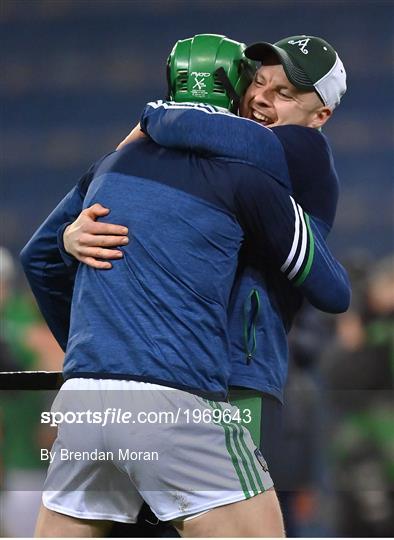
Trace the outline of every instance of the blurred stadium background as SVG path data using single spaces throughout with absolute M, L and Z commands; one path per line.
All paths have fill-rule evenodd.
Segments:
M 348 93 L 324 131 L 331 141 L 341 184 L 341 197 L 330 245 L 352 274 L 354 294 L 350 313 L 336 319 L 305 309 L 291 337 L 292 367 L 289 379 L 284 441 L 275 464 L 290 536 L 393 536 L 394 437 L 392 392 L 394 367 L 393 170 L 393 3 L 389 1 L 253 1 L 16 0 L 1 0 L 1 188 L 0 192 L 1 226 L 0 251 L 1 289 L 1 330 L 0 369 L 59 369 L 63 357 L 43 323 L 28 292 L 15 257 L 35 229 L 93 161 L 116 146 L 136 122 L 145 102 L 165 96 L 165 60 L 174 42 L 197 33 L 219 33 L 247 43 L 263 40 L 272 42 L 291 34 L 304 33 L 325 37 L 339 52 L 348 72 Z M 3 393 L 0 397 L 0 533 L 10 536 L 30 536 L 45 467 L 39 460 L 39 448 L 49 446 L 52 435 L 38 428 L 38 412 L 48 396 Z

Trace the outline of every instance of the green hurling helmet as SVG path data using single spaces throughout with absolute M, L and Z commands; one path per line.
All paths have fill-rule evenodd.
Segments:
M 168 92 L 168 98 L 177 102 L 201 102 L 225 108 L 233 112 L 237 112 L 240 98 L 252 81 L 256 68 L 256 63 L 245 57 L 244 53 L 245 45 L 221 35 L 209 34 L 200 34 L 191 38 L 178 41 L 175 45 L 168 59 L 167 68 Z

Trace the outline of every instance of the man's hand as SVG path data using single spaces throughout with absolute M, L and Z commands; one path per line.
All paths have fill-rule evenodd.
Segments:
M 128 244 L 129 240 L 127 236 L 129 230 L 124 226 L 99 222 L 96 221 L 97 218 L 105 216 L 109 214 L 110 210 L 97 203 L 92 206 L 82 211 L 76 220 L 65 229 L 63 236 L 63 241 L 66 252 L 70 254 L 79 261 L 94 268 L 101 269 L 108 269 L 112 268 L 112 264 L 108 261 L 98 260 L 101 259 L 120 259 L 123 255 L 122 251 L 110 248 Z
M 138 139 L 146 137 L 146 135 L 141 131 L 141 127 L 139 122 L 133 129 L 126 137 L 117 147 L 116 150 L 120 150 L 121 149 L 127 144 L 134 141 L 138 140 Z

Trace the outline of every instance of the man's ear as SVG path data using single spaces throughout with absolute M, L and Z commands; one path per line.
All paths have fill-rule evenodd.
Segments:
M 316 128 L 321 128 L 328 120 L 332 114 L 332 110 L 328 107 L 321 107 L 316 111 L 312 120 L 310 124 L 309 123 L 309 127 Z

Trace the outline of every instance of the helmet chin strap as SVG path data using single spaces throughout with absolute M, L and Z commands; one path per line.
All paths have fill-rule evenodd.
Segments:
M 233 104 L 231 108 L 231 112 L 237 112 L 239 107 L 240 102 L 240 98 L 236 92 L 223 67 L 219 67 L 214 73 L 219 81 L 223 86 L 225 90 L 228 97 L 229 97 Z

